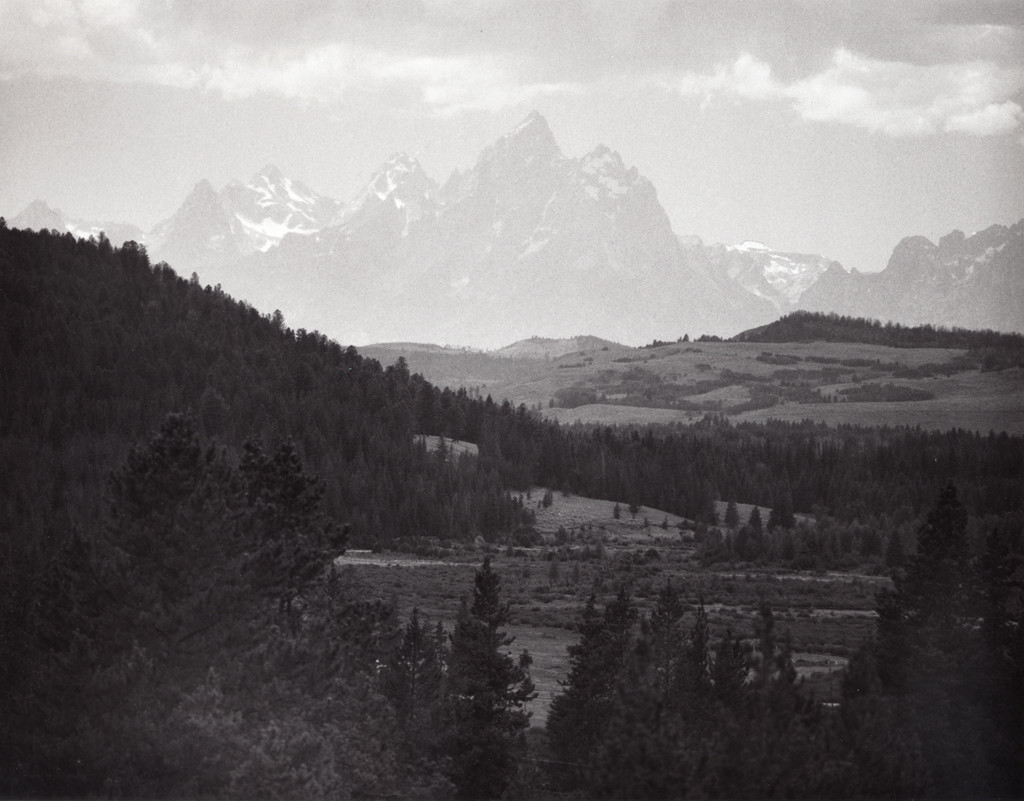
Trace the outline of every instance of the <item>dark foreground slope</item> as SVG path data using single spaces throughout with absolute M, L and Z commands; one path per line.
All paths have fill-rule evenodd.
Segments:
M 1008 436 L 795 425 L 733 425 L 712 417 L 695 426 L 633 431 L 558 428 L 509 405 L 439 390 L 398 363 L 388 369 L 314 333 L 288 330 L 278 315 L 265 315 L 212 289 L 181 279 L 165 264 L 152 265 L 142 248 L 10 230 L 0 224 L 0 524 L 3 534 L 0 576 L 0 795 L 20 797 L 369 797 L 449 794 L 443 757 L 424 761 L 385 695 L 378 670 L 395 652 L 399 624 L 388 604 L 353 596 L 342 573 L 327 568 L 345 544 L 383 545 L 429 535 L 440 551 L 450 539 L 529 540 L 531 518 L 517 493 L 532 484 L 665 510 L 713 528 L 716 499 L 827 514 L 887 531 L 924 518 L 945 483 L 958 483 L 971 548 L 991 529 L 1012 544 L 1020 537 L 1022 441 Z M 442 457 L 417 444 L 417 431 L 477 442 L 480 456 Z
M 390 707 L 378 689 L 375 670 L 389 655 L 399 625 L 388 606 L 352 597 L 328 564 L 348 544 L 384 543 L 399 532 L 442 537 L 505 536 L 527 519 L 519 501 L 501 488 L 517 483 L 501 459 L 441 459 L 416 443 L 416 430 L 480 440 L 518 424 L 513 409 L 437 390 L 399 365 L 387 369 L 314 333 L 287 330 L 281 320 L 178 277 L 167 265 L 151 265 L 143 249 L 6 229 L 0 222 L 0 528 L 3 533 L 0 582 L 0 795 L 20 797 L 347 797 L 351 795 L 408 795 L 441 775 L 406 759 Z

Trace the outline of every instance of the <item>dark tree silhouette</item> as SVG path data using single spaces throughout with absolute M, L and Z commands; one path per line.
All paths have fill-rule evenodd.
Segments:
M 472 603 L 468 605 L 464 601 L 451 640 L 447 709 L 449 733 L 450 778 L 461 798 L 474 799 L 498 798 L 515 775 L 524 746 L 523 731 L 528 725 L 528 714 L 522 706 L 535 695 L 528 668 L 531 660 L 524 650 L 517 661 L 504 650 L 514 642 L 504 629 L 508 622 L 508 605 L 501 601 L 499 577 L 492 568 L 488 557 L 475 577 Z

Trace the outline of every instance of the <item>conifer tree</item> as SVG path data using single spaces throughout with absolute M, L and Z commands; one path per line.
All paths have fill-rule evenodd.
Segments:
M 990 635 L 1007 608 L 1002 604 L 982 601 L 992 590 L 982 589 L 982 572 L 991 560 L 973 558 L 967 543 L 967 513 L 951 483 L 943 491 L 918 533 L 917 551 L 893 577 L 893 589 L 880 592 L 878 603 L 878 670 L 883 691 L 893 696 L 902 706 L 914 735 L 920 740 L 932 795 L 974 797 L 1013 794 L 1021 789 L 1019 742 L 1009 746 L 1006 726 L 1017 726 L 1021 718 L 1020 660 L 995 655 Z M 986 569 L 985 582 L 999 584 L 994 574 Z M 1007 677 L 1016 673 L 1018 687 Z M 1006 711 L 1016 722 L 1010 725 Z
M 731 529 L 737 528 L 739 524 L 739 516 L 737 507 L 735 501 L 730 500 L 727 505 L 724 520 L 725 526 Z
M 626 658 L 611 702 L 608 723 L 591 757 L 583 789 L 586 797 L 653 799 L 685 796 L 688 759 L 685 753 L 685 739 L 679 712 L 666 704 L 652 627 L 645 619 L 641 619 L 640 630 Z
M 685 650 L 685 637 L 681 624 L 684 609 L 678 593 L 669 579 L 659 594 L 656 606 L 650 617 L 650 642 L 657 689 L 662 700 L 667 702 L 681 683 L 684 670 Z
M 146 446 L 133 448 L 125 466 L 112 475 L 110 520 L 106 542 L 116 556 L 107 580 L 109 596 L 120 600 L 109 609 L 118 622 L 107 628 L 121 631 L 128 641 L 163 658 L 195 652 L 201 641 L 228 636 L 223 627 L 240 621 L 241 600 L 247 598 L 249 589 L 240 578 L 248 542 L 246 525 L 239 512 L 242 505 L 241 487 L 224 453 L 202 448 L 191 417 L 172 413 Z
M 399 725 L 404 732 L 414 758 L 428 758 L 436 750 L 437 742 L 436 734 L 441 724 L 445 669 L 447 651 L 443 628 L 438 621 L 438 629 L 431 631 L 420 618 L 418 609 L 414 608 L 404 630 L 401 642 L 388 661 L 381 675 L 381 689 L 394 706 Z
M 904 562 L 904 554 L 900 534 L 898 529 L 894 529 L 889 536 L 885 552 L 885 565 L 891 569 L 896 569 L 902 566 Z
M 760 534 L 763 530 L 763 523 L 759 506 L 755 506 L 751 512 L 747 524 L 755 533 Z
M 591 595 L 581 615 L 579 642 L 569 647 L 570 664 L 568 677 L 562 684 L 562 691 L 553 698 L 547 721 L 547 736 L 555 763 L 554 784 L 561 789 L 579 788 L 585 779 L 595 747 L 604 736 L 609 720 L 610 706 L 619 676 L 626 659 L 636 611 L 625 587 L 621 587 L 616 596 L 605 608 L 603 614 L 597 612 L 595 595 Z
M 305 474 L 296 446 L 290 442 L 282 443 L 271 457 L 265 454 L 260 444 L 250 441 L 244 445 L 240 468 L 254 529 L 255 546 L 248 555 L 247 568 L 263 591 L 277 598 L 282 608 L 286 608 L 303 588 L 331 559 L 328 547 L 333 524 L 320 510 L 324 489 L 323 482 Z
M 842 775 L 845 763 L 845 749 L 826 735 L 826 722 L 815 702 L 798 691 L 798 684 L 788 645 L 788 637 L 779 643 L 770 606 L 763 604 L 756 630 L 759 646 L 754 662 L 753 681 L 741 690 L 745 700 L 720 716 L 707 742 L 702 759 L 698 763 L 692 779 L 700 794 L 724 797 L 833 797 L 843 793 Z
M 498 798 L 512 780 L 525 745 L 523 732 L 528 725 L 529 715 L 522 706 L 536 695 L 529 674 L 530 657 L 524 650 L 517 661 L 506 650 L 515 640 L 506 633 L 509 606 L 500 599 L 500 580 L 487 557 L 475 577 L 472 604 L 463 603 L 451 640 L 447 705 L 448 727 L 448 753 L 451 767 L 450 778 L 462 799 Z
M 686 668 L 688 675 L 687 684 L 695 698 L 702 704 L 706 702 L 706 698 L 711 689 L 712 679 L 712 655 L 710 645 L 710 628 L 702 596 L 698 602 L 695 621 L 689 633 L 688 642 L 689 647 Z
M 739 702 L 749 671 L 749 658 L 741 639 L 735 637 L 730 629 L 726 629 L 719 640 L 711 668 L 711 678 L 715 696 L 718 702 L 726 706 L 731 706 Z

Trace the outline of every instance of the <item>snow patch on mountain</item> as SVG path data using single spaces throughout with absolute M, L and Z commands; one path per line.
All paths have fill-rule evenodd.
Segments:
M 733 247 L 737 250 L 743 252 L 766 252 L 770 249 L 763 242 L 749 240 Z
M 769 301 L 779 310 L 785 312 L 796 305 L 805 291 L 813 285 L 834 262 L 819 255 L 782 252 L 774 250 L 762 242 L 749 240 L 737 245 L 718 246 L 725 252 L 721 258 L 724 268 L 732 279 L 751 294 Z

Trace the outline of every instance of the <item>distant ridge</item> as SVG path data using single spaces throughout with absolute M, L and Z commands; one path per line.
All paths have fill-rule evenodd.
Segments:
M 493 352 L 497 356 L 512 358 L 534 358 L 539 359 L 556 358 L 569 354 L 589 350 L 595 350 L 603 348 L 623 347 L 617 343 L 596 336 L 583 335 L 561 339 L 538 337 L 533 337 L 510 344 Z
M 907 326 L 890 322 L 884 324 L 876 320 L 828 313 L 797 311 L 766 325 L 747 330 L 733 337 L 733 341 L 746 342 L 780 343 L 825 341 L 830 342 L 853 342 L 905 348 L 928 348 L 977 349 L 990 348 L 1024 352 L 1024 335 L 982 329 L 948 328 L 929 325 Z
M 445 342 L 530 358 L 558 358 L 562 347 L 522 338 L 535 333 L 564 342 L 581 329 L 611 341 L 639 345 L 654 338 L 705 335 L 723 338 L 796 310 L 896 321 L 909 326 L 929 324 L 1024 333 L 1024 219 L 1010 226 L 994 225 L 969 236 L 955 229 L 935 243 L 922 236 L 908 236 L 896 246 L 884 270 L 861 273 L 822 255 L 777 250 L 759 241 L 705 245 L 698 236 L 676 234 L 651 182 L 604 144 L 577 158 L 563 155 L 545 118 L 535 112 L 480 152 L 475 165 L 439 184 L 408 154 L 393 154 L 348 203 L 321 195 L 269 164 L 247 182 L 234 180 L 219 191 L 202 179 L 176 212 L 147 233 L 132 225 L 77 220 L 37 200 L 10 221 L 11 227 L 68 232 L 79 238 L 106 236 L 115 246 L 133 240 L 144 246 L 153 262 L 166 261 L 183 275 L 195 271 L 202 284 L 217 286 L 259 308 L 279 309 L 292 324 L 349 342 L 401 343 Z M 571 344 L 569 352 L 591 346 Z
M 358 351 L 363 352 L 369 350 L 401 351 L 427 353 L 481 353 L 485 351 L 467 346 L 455 345 L 442 345 L 418 342 L 399 342 L 382 342 L 359 346 Z

